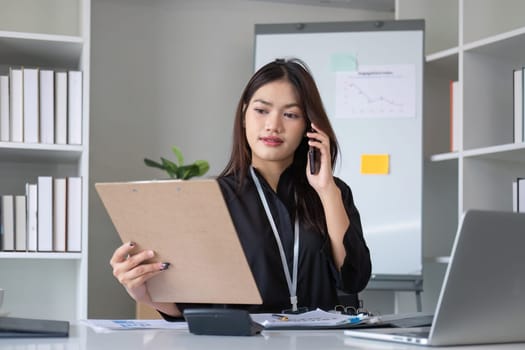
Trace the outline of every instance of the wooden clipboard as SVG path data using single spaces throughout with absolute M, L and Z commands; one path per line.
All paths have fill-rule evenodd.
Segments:
M 151 249 L 156 252 L 155 261 L 167 262 L 171 264 L 169 269 L 150 279 L 147 284 L 152 299 L 157 302 L 213 303 L 238 304 L 261 304 L 262 300 L 249 266 L 217 181 L 210 179 L 203 180 L 177 180 L 111 183 L 96 183 L 95 187 L 123 243 L 132 241 L 137 244 L 136 250 Z

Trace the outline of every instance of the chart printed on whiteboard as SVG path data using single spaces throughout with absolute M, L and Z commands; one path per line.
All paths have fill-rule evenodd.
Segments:
M 415 66 L 410 64 L 401 64 L 399 65 L 359 65 L 358 70 L 352 71 L 340 71 L 336 73 L 335 118 L 413 118 L 416 114 L 416 83 Z

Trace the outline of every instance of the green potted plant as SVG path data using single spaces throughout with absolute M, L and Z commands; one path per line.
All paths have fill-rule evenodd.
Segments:
M 177 179 L 185 180 L 189 179 L 193 177 L 200 176 L 204 175 L 209 169 L 209 163 L 204 160 L 197 160 L 190 164 L 185 165 L 183 155 L 181 151 L 177 146 L 173 146 L 172 151 L 175 155 L 178 161 L 175 163 L 167 159 L 162 157 L 160 158 L 161 162 L 160 163 L 144 157 L 144 162 L 146 166 L 157 168 L 164 170 L 168 174 L 170 178 Z

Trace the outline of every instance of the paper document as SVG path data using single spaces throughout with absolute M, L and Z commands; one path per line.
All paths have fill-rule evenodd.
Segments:
M 311 328 L 320 327 L 335 327 L 358 324 L 369 321 L 370 317 L 364 316 L 354 316 L 328 312 L 319 309 L 300 314 L 271 314 L 267 313 L 257 314 L 251 314 L 252 320 L 262 325 L 267 329 L 288 327 L 292 328 L 301 327 Z
M 98 333 L 102 333 L 121 330 L 153 329 L 178 329 L 187 330 L 188 326 L 186 322 L 169 322 L 161 319 L 149 320 L 118 320 L 96 319 L 89 319 L 87 320 L 82 320 L 83 323 L 90 327 Z

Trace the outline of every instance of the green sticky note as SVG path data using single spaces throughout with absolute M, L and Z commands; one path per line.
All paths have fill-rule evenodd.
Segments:
M 353 54 L 347 53 L 336 53 L 331 56 L 331 63 L 332 71 L 336 72 L 339 71 L 356 71 L 358 67 L 357 61 L 357 57 Z

